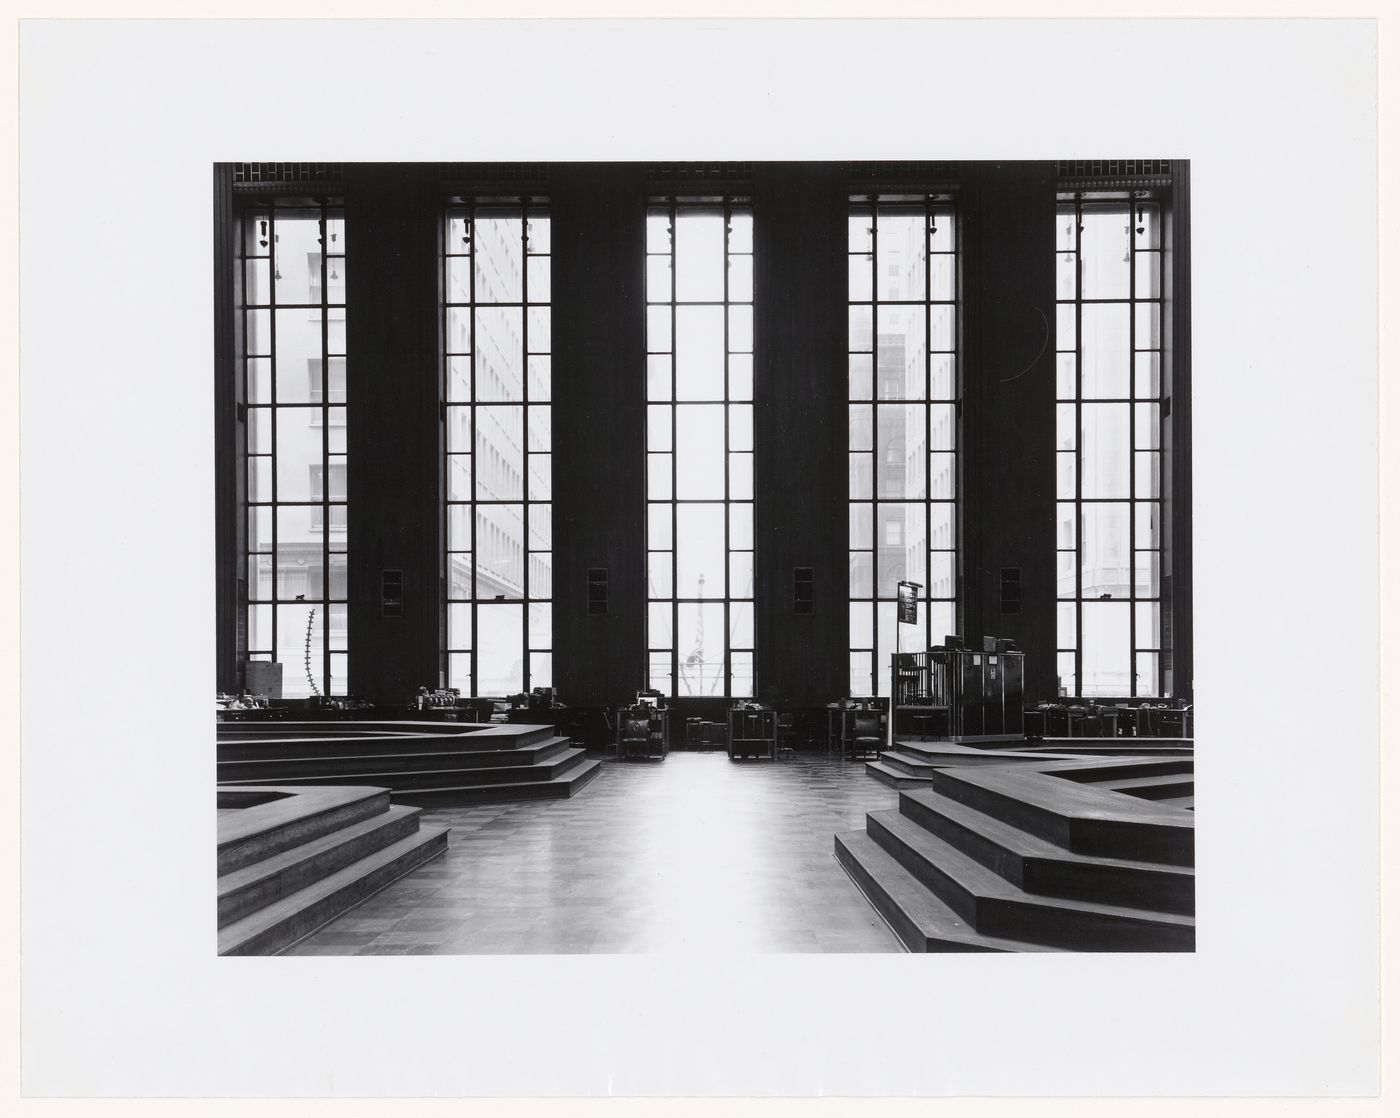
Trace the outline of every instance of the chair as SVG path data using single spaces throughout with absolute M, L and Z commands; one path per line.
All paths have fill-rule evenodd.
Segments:
M 884 742 L 880 732 L 879 718 L 875 716 L 858 716 L 853 721 L 851 738 L 852 746 L 852 759 L 858 759 L 863 752 L 873 757 L 878 756 Z
M 1038 707 L 1024 709 L 1023 718 L 1024 736 L 1028 739 L 1041 739 L 1045 738 L 1046 708 L 1049 704 L 1042 704 Z
M 563 731 L 570 738 L 570 748 L 587 748 L 589 741 L 589 719 L 586 711 L 574 709 L 569 711 L 564 720 L 565 725 Z
M 648 712 L 629 711 L 623 717 L 620 729 L 619 752 L 622 757 L 632 756 L 639 752 L 644 756 L 649 754 L 650 720 Z
M 795 756 L 795 745 L 796 731 L 792 714 L 785 712 L 777 716 L 777 749 L 779 757 L 790 756 Z
M 1090 704 L 1085 710 L 1083 717 L 1081 736 L 1092 738 L 1103 737 L 1103 722 L 1101 709 L 1095 704 Z
M 843 750 L 842 731 L 844 723 L 844 709 L 837 704 L 827 704 L 826 743 L 826 753 L 828 757 L 834 754 L 841 754 Z

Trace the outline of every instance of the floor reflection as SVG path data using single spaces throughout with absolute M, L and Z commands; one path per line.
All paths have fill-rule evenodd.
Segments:
M 862 829 L 866 811 L 895 807 L 897 793 L 867 776 L 862 765 L 806 755 L 779 762 L 730 762 L 723 753 L 672 752 L 664 762 L 613 762 L 576 798 L 560 802 L 489 805 L 424 812 L 424 821 L 451 826 L 449 851 L 287 952 L 293 954 L 892 952 L 902 948 L 832 856 L 834 833 Z

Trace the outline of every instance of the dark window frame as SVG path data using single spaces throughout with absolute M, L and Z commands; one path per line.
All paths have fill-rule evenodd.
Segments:
M 1074 345 L 1067 348 L 1057 330 L 1056 423 L 1062 407 L 1073 407 L 1073 446 L 1062 450 L 1063 430 L 1056 433 L 1057 514 L 1056 595 L 1057 614 L 1066 604 L 1073 610 L 1073 644 L 1057 615 L 1057 675 L 1069 695 L 1084 696 L 1084 606 L 1106 600 L 1126 603 L 1129 628 L 1128 688 L 1125 693 L 1096 690 L 1091 697 L 1164 698 L 1167 666 L 1163 634 L 1170 618 L 1163 583 L 1167 503 L 1163 483 L 1169 412 L 1167 350 L 1165 334 L 1168 288 L 1166 224 L 1169 217 L 1166 196 L 1158 191 L 1141 189 L 1126 198 L 1122 192 L 1100 193 L 1082 191 L 1060 194 L 1056 210 L 1057 309 L 1072 306 L 1074 318 Z M 1084 306 L 1127 306 L 1129 396 L 1084 396 Z M 1084 408 L 1102 405 L 1127 407 L 1127 492 L 1121 497 L 1084 496 Z M 1128 506 L 1126 595 L 1086 597 L 1084 586 L 1085 509 L 1098 505 Z M 1122 214 L 1129 222 L 1127 268 L 1128 292 L 1125 298 L 1084 298 L 1082 239 L 1086 206 L 1091 213 Z M 1138 347 L 1138 307 L 1155 307 L 1157 346 Z M 1138 354 L 1156 354 L 1156 393 L 1139 393 Z M 1157 644 L 1144 644 L 1138 620 L 1139 604 L 1157 607 Z M 1139 255 L 1155 254 L 1155 295 L 1138 292 Z M 1140 406 L 1156 407 L 1155 433 L 1146 447 L 1138 447 Z M 1157 593 L 1138 593 L 1138 555 L 1147 555 L 1149 571 L 1155 561 Z M 1139 517 L 1154 513 L 1157 518 L 1155 547 L 1138 547 Z M 1065 396 L 1057 367 L 1064 356 L 1074 357 L 1073 392 Z M 1063 455 L 1074 462 L 1073 494 L 1067 497 L 1059 487 Z M 1073 508 L 1073 546 L 1065 546 L 1058 530 L 1067 505 Z M 1073 568 L 1073 593 L 1059 585 L 1059 567 L 1066 555 Z M 1074 291 L 1067 295 L 1060 287 L 1061 262 L 1074 265 Z M 1149 494 L 1139 495 L 1139 455 L 1147 456 Z M 1143 656 L 1156 657 L 1153 678 L 1146 686 L 1140 668 Z M 1069 221 L 1073 247 L 1061 242 L 1061 229 Z
M 753 407 L 752 373 L 746 399 L 733 395 L 733 357 L 747 355 L 752 366 L 752 338 L 748 352 L 731 353 L 730 323 L 732 307 L 754 306 L 753 291 L 747 301 L 733 299 L 730 287 L 731 260 L 740 257 L 754 258 L 752 234 L 747 254 L 732 248 L 733 219 L 737 214 L 753 222 L 753 206 L 746 197 L 732 196 L 711 199 L 670 196 L 651 199 L 647 209 L 647 221 L 665 214 L 669 226 L 666 252 L 653 252 L 648 238 L 647 257 L 666 256 L 669 261 L 670 288 L 667 300 L 653 300 L 648 290 L 647 308 L 669 307 L 669 391 L 666 400 L 654 400 L 648 387 L 647 486 L 646 518 L 648 583 L 647 646 L 647 686 L 655 687 L 664 680 L 652 678 L 652 666 L 657 657 L 669 656 L 670 697 L 750 698 L 756 693 L 755 648 L 732 645 L 734 603 L 747 604 L 753 613 L 755 602 L 752 584 L 747 596 L 735 593 L 731 583 L 734 555 L 747 553 L 753 563 L 756 526 L 753 522 L 756 451 L 733 450 L 729 416 L 734 405 Z M 677 393 L 676 325 L 678 307 L 715 306 L 724 308 L 723 395 L 713 401 L 678 401 Z M 693 403 L 723 407 L 725 445 L 724 498 L 684 499 L 677 497 L 678 406 Z M 677 218 L 689 211 L 720 212 L 725 227 L 723 297 L 719 300 L 678 300 L 675 238 Z M 724 512 L 724 594 L 717 598 L 679 593 L 677 531 L 681 505 L 722 505 Z M 721 604 L 724 623 L 723 658 L 720 677 L 724 691 L 708 696 L 681 693 L 681 606 Z M 668 407 L 670 425 L 669 452 L 670 470 L 668 498 L 652 500 L 651 407 L 658 405 Z M 670 604 L 670 649 L 652 646 L 651 606 Z M 652 557 L 669 554 L 670 596 L 652 597 L 650 579 Z M 666 506 L 670 520 L 669 551 L 651 548 L 650 533 L 656 506 Z M 750 548 L 735 548 L 731 530 L 733 507 L 747 505 L 750 522 Z M 750 474 L 749 497 L 735 497 L 732 491 L 735 454 L 748 454 Z M 750 686 L 747 691 L 735 691 L 735 656 L 748 659 Z M 664 355 L 647 338 L 647 360 Z
M 276 312 L 302 309 L 320 314 L 321 331 L 319 361 L 324 379 L 333 360 L 345 361 L 346 354 L 330 352 L 332 312 L 346 313 L 344 286 L 338 288 L 339 301 L 331 301 L 330 270 L 344 267 L 344 206 L 338 198 L 315 198 L 248 198 L 240 208 L 237 259 L 240 278 L 243 349 L 239 356 L 239 374 L 242 379 L 240 462 L 246 482 L 242 514 L 250 522 L 265 509 L 270 523 L 266 550 L 253 550 L 256 533 L 249 530 L 245 549 L 248 594 L 238 603 L 250 642 L 244 652 L 248 661 L 271 661 L 296 644 L 284 642 L 279 617 L 284 606 L 305 606 L 321 611 L 321 662 L 313 668 L 312 689 L 329 696 L 336 680 L 348 680 L 348 542 L 342 527 L 348 518 L 348 493 L 333 501 L 331 488 L 322 484 L 320 496 L 307 501 L 279 500 L 278 429 L 280 422 L 305 422 L 321 431 L 321 460 L 312 466 L 324 480 L 334 466 L 349 472 L 347 450 L 331 452 L 330 427 L 344 428 L 347 400 L 333 400 L 324 389 L 307 400 L 280 401 L 279 388 L 282 376 L 306 383 L 307 367 L 279 369 Z M 279 301 L 278 222 L 314 213 L 318 224 L 319 274 L 312 277 L 312 288 L 320 302 Z M 285 554 L 278 535 L 279 510 L 310 508 L 310 531 L 320 533 L 320 594 L 312 598 L 309 571 L 302 594 L 281 592 L 295 570 L 284 577 Z M 248 352 L 251 315 L 268 315 L 267 353 Z M 266 361 L 270 398 L 253 401 L 253 361 Z M 267 644 L 252 645 L 251 609 L 267 609 Z M 252 275 L 266 261 L 267 301 L 253 302 Z M 267 448 L 254 454 L 253 427 L 266 415 Z M 267 493 L 254 492 L 253 478 L 260 461 L 267 461 Z M 300 678 L 305 661 L 284 665 L 284 689 L 289 678 Z M 333 594 L 335 565 L 341 567 L 339 594 Z
M 442 491 L 443 616 L 441 669 L 449 686 L 463 686 L 472 695 L 481 695 L 480 607 L 503 604 L 520 606 L 521 690 L 543 685 L 531 659 L 549 656 L 548 677 L 553 680 L 552 381 L 542 394 L 532 389 L 531 358 L 552 359 L 552 324 L 548 349 L 532 349 L 531 312 L 552 316 L 552 289 L 544 299 L 531 299 L 531 261 L 551 262 L 548 199 L 532 196 L 454 198 L 444 206 L 441 224 L 442 296 L 438 303 L 443 341 L 441 349 Z M 480 399 L 476 318 L 482 308 L 515 308 L 520 310 L 520 394 L 516 399 Z M 521 246 L 518 301 L 480 301 L 475 259 L 478 216 L 508 217 L 519 222 Z M 484 409 L 510 409 L 520 414 L 520 499 L 481 497 L 479 417 Z M 519 595 L 482 594 L 479 560 L 480 509 L 520 509 L 521 523 L 519 559 L 521 582 Z M 449 481 L 455 458 L 468 457 L 471 491 L 466 499 L 453 499 Z M 464 311 L 469 319 L 469 353 L 461 354 L 450 345 L 449 330 L 454 310 Z M 542 451 L 531 450 L 533 408 L 549 409 L 548 444 Z M 457 411 L 466 412 L 469 452 L 455 451 L 447 434 Z M 531 608 L 544 609 L 549 617 L 549 645 L 531 644 Z M 470 289 L 466 301 L 452 299 L 451 278 L 454 261 L 465 261 Z M 467 359 L 469 386 L 466 399 L 455 399 L 452 390 L 452 361 Z M 451 529 L 453 509 L 465 508 L 469 548 L 453 548 Z M 454 638 L 451 620 L 454 606 L 466 606 L 470 622 L 469 646 Z M 466 573 L 469 583 L 465 595 L 454 595 L 453 556 L 470 555 Z M 532 547 L 533 521 L 540 514 L 547 520 L 547 547 Z M 531 247 L 532 224 L 544 222 L 544 248 Z M 468 656 L 466 677 L 454 670 L 454 657 Z M 544 471 L 539 487 L 532 481 L 536 466 Z M 503 463 L 495 447 L 487 448 Z
M 868 357 L 870 367 L 868 394 L 857 396 L 848 373 L 848 411 L 870 408 L 870 450 L 857 450 L 848 429 L 848 468 L 859 468 L 855 456 L 865 454 L 869 468 L 869 496 L 847 491 L 851 515 L 860 507 L 868 508 L 871 528 L 870 548 L 856 547 L 853 540 L 849 549 L 852 578 L 858 556 L 867 555 L 870 567 L 869 593 L 856 595 L 853 581 L 847 585 L 849 606 L 869 605 L 872 620 L 867 633 L 851 632 L 848 649 L 851 694 L 882 695 L 890 682 L 888 666 L 877 663 L 881 640 L 881 607 L 887 607 L 896 637 L 890 647 L 900 647 L 896 610 L 897 586 L 887 595 L 880 594 L 880 552 L 887 545 L 881 535 L 880 506 L 923 504 L 926 576 L 918 595 L 929 644 L 944 636 L 930 630 L 934 604 L 952 611 L 952 632 L 957 632 L 961 605 L 958 594 L 958 477 L 961 467 L 960 425 L 962 344 L 959 210 L 954 196 L 945 194 L 856 196 L 849 199 L 848 222 L 869 221 L 869 252 L 847 240 L 848 277 L 860 267 L 860 257 L 868 257 L 871 287 L 867 296 L 857 300 L 848 286 L 848 313 L 869 307 L 872 330 L 868 349 L 855 349 L 854 329 L 848 332 L 848 367 L 854 357 Z M 881 497 L 878 471 L 892 447 L 881 445 L 879 429 L 880 405 L 922 406 L 925 442 L 924 497 Z M 879 311 L 881 307 L 919 307 L 925 315 L 923 391 L 914 397 L 886 395 L 881 388 Z M 924 218 L 924 270 L 922 299 L 881 298 L 881 281 L 889 271 L 880 267 L 879 216 L 882 211 L 907 215 L 920 210 Z M 933 350 L 929 324 L 934 306 L 950 307 L 951 330 L 948 350 Z M 937 256 L 948 257 L 951 282 L 950 298 L 933 299 L 933 264 Z M 934 455 L 951 455 L 952 477 L 947 496 L 934 497 Z M 947 396 L 933 395 L 934 353 L 949 356 L 949 388 Z M 951 577 L 948 593 L 934 593 L 933 555 L 946 555 Z M 934 446 L 935 408 L 950 409 L 949 447 Z M 951 538 L 942 546 L 936 546 L 934 509 L 944 505 Z M 855 657 L 869 657 L 869 688 L 856 688 Z M 945 221 L 952 234 L 950 248 L 933 249 L 937 223 Z

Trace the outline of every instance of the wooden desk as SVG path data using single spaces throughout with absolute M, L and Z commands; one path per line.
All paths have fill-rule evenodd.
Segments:
M 879 721 L 882 740 L 888 735 L 887 714 L 877 707 L 864 709 L 842 704 L 828 704 L 828 743 L 837 745 L 843 760 L 854 758 L 854 751 L 852 747 L 852 728 L 856 717 L 876 717 Z

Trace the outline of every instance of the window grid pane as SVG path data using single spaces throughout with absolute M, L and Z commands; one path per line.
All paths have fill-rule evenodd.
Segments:
M 243 450 L 247 459 L 248 569 L 247 657 L 283 663 L 283 696 L 293 698 L 345 693 L 348 658 L 346 615 L 347 486 L 345 364 L 345 293 L 344 222 L 339 203 L 331 199 L 309 204 L 287 200 L 246 211 L 239 252 L 244 275 L 244 397 L 248 404 Z
M 851 540 L 850 544 L 851 694 L 889 695 L 890 654 L 898 647 L 922 648 L 957 630 L 957 399 L 958 306 L 955 209 L 947 200 L 928 198 L 914 201 L 879 200 L 851 206 L 848 225 L 850 462 Z M 920 582 L 919 622 L 909 633 L 899 634 L 893 605 L 899 580 Z
M 447 630 L 444 636 L 444 668 L 449 684 L 473 695 L 498 696 L 550 685 L 552 669 L 552 452 L 550 390 L 551 227 L 546 207 L 536 199 L 472 201 L 448 207 L 444 222 L 444 316 L 443 399 L 447 402 L 445 540 Z
M 753 695 L 753 411 L 752 404 L 753 295 L 752 216 L 747 204 L 732 202 L 701 204 L 672 199 L 650 206 L 647 221 L 647 412 L 648 660 L 649 686 L 671 696 L 747 697 Z
M 1156 201 L 1084 201 L 1062 201 L 1056 213 L 1058 461 L 1057 554 L 1058 664 L 1062 693 L 1087 697 L 1158 697 L 1161 693 L 1160 621 L 1162 398 L 1160 329 L 1165 255 L 1160 249 L 1161 211 Z

